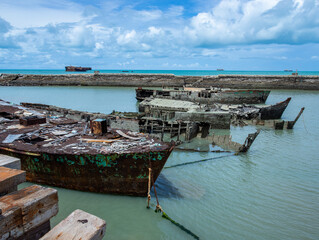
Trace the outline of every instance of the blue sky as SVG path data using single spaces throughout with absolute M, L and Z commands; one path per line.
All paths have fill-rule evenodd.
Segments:
M 162 69 L 213 70 L 220 68 L 231 70 L 280 70 L 287 69 L 310 70 L 319 70 L 319 0 L 174 0 L 140 0 L 136 1 L 120 0 L 80 0 L 76 1 L 66 0 L 0 0 L 0 68 L 43 69 L 63 69 L 65 65 L 91 66 L 95 69 Z

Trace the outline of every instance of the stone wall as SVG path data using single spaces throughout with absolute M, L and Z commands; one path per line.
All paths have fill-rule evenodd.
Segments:
M 257 89 L 292 89 L 315 90 L 319 90 L 319 78 L 317 75 L 309 76 L 305 76 L 301 75 L 297 76 L 289 75 L 228 75 L 206 76 L 176 76 L 172 74 L 73 74 L 51 75 L 36 75 L 6 74 L 0 74 L 0 86 L 112 86 L 135 87 L 154 87 L 173 86 L 180 87 L 187 84 L 191 84 L 197 87 L 227 87 L 234 88 Z

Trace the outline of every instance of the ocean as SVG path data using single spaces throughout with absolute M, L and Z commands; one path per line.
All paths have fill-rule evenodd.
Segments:
M 248 71 L 226 70 L 221 71 L 213 70 L 131 70 L 133 69 L 125 70 L 104 70 L 94 69 L 90 71 L 84 72 L 66 72 L 64 69 L 60 70 L 38 69 L 0 69 L 0 73 L 13 74 L 77 74 L 94 73 L 95 70 L 100 71 L 100 73 L 115 73 L 136 74 L 140 73 L 151 74 L 165 74 L 184 75 L 199 76 L 227 74 L 240 75 L 290 75 L 293 73 L 290 71 Z M 319 71 L 298 71 L 298 75 L 319 75 Z M 297 70 L 293 70 L 294 73 Z
M 319 156 L 317 151 L 319 147 L 319 109 L 316 104 L 319 100 L 319 91 L 272 90 L 266 103 L 271 104 L 284 100 L 288 97 L 293 97 L 282 118 L 290 121 L 295 118 L 302 106 L 306 108 L 293 130 L 276 130 L 263 127 L 250 126 L 244 127 L 233 127 L 229 130 L 216 130 L 231 134 L 234 141 L 243 142 L 248 133 L 261 129 L 261 133 L 247 153 L 235 156 L 227 153 L 173 151 L 166 164 L 168 166 L 180 163 L 213 158 L 209 161 L 173 168 L 164 169 L 156 183 L 160 205 L 169 216 L 202 239 L 243 239 L 248 240 L 287 239 L 319 239 Z M 122 240 L 127 239 L 194 239 L 189 235 L 154 211 L 156 201 L 152 192 L 152 209 L 146 209 L 147 198 L 90 193 L 57 188 L 59 196 L 59 214 L 50 221 L 53 227 L 76 209 L 81 209 L 105 219 L 107 223 L 106 239 Z M 109 113 L 113 110 L 124 111 L 137 111 L 134 88 L 99 87 L 11 87 L 0 87 L 0 98 L 16 103 L 27 102 L 50 104 L 85 111 Z M 211 143 L 199 138 L 184 146 L 206 150 L 210 149 Z M 32 184 L 24 183 L 19 188 Z M 48 70 L 36 70 L 40 73 Z

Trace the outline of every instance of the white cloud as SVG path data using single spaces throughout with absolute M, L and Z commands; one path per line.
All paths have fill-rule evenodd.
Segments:
M 192 18 L 190 26 L 185 28 L 185 32 L 194 43 L 200 46 L 210 46 L 219 45 L 238 44 L 276 42 L 295 43 L 300 43 L 309 42 L 309 38 L 305 37 L 305 31 L 312 36 L 312 41 L 319 41 L 318 24 L 319 19 L 317 13 L 319 9 L 313 1 L 309 0 L 297 0 L 293 1 L 273 0 L 254 0 L 242 2 L 238 0 L 223 0 L 214 8 L 207 12 L 203 12 L 198 14 Z
M 150 11 L 142 10 L 144 11 L 138 11 L 137 14 L 137 18 L 141 20 L 142 21 L 149 21 L 156 20 L 160 18 L 161 18 L 162 14 L 162 11 L 158 10 L 154 10 Z
M 54 24 L 72 22 L 76 22 L 81 20 L 83 8 L 77 4 L 71 3 L 67 1 L 59 1 L 49 5 L 45 1 L 35 0 L 30 0 L 26 1 L 18 0 L 2 0 L 0 3 L 0 16 L 11 24 L 12 26 L 20 28 L 31 27 L 37 27 L 44 26 L 48 24 Z
M 159 60 L 155 66 L 187 68 L 201 68 L 207 65 L 203 61 L 213 61 L 217 59 L 254 59 L 258 58 L 287 61 L 291 58 L 286 54 L 289 44 L 301 45 L 307 43 L 319 43 L 319 0 L 222 0 L 217 4 L 207 4 L 208 8 L 187 19 L 184 14 L 186 9 L 182 6 L 170 6 L 165 9 L 156 7 L 135 8 L 133 3 L 125 3 L 125 0 L 113 1 L 104 1 L 99 5 L 94 5 L 90 3 L 86 6 L 66 0 L 51 0 L 47 1 L 35 0 L 0 0 L 0 48 L 12 49 L 2 54 L 4 62 L 10 62 L 14 63 L 25 58 L 33 59 L 38 64 L 56 63 L 64 64 L 74 60 L 104 63 L 106 59 L 117 59 L 111 62 L 137 66 L 128 59 L 145 59 L 146 64 L 151 59 Z M 314 60 L 311 54 L 304 58 Z M 171 59 L 176 60 L 174 67 Z M 46 59 L 41 56 L 51 56 Z
M 137 35 L 135 30 L 130 30 L 132 31 L 129 31 L 125 33 L 120 35 L 117 39 L 117 43 L 120 45 L 126 45 L 134 43 L 136 43 L 137 39 Z

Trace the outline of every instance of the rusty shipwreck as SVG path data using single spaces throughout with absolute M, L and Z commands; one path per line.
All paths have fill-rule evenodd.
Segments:
M 93 70 L 92 69 L 91 67 L 84 67 L 78 66 L 80 67 L 74 66 L 65 66 L 65 71 L 72 72 L 85 72 L 89 70 Z
M 157 139 L 144 134 L 121 130 L 107 129 L 106 121 L 102 119 L 96 119 L 90 124 L 86 122 L 73 120 L 61 117 L 46 118 L 41 111 L 16 105 L 0 100 L 0 153 L 20 158 L 22 167 L 27 173 L 27 180 L 32 182 L 85 191 L 138 196 L 146 196 L 148 191 L 149 169 L 151 169 L 152 177 L 155 182 L 166 162 L 174 146 L 174 143 L 164 143 Z
M 252 104 L 265 103 L 271 91 L 263 90 L 240 90 L 217 88 L 204 88 L 184 87 L 182 88 L 164 88 L 159 90 L 155 89 L 140 88 L 136 89 L 136 100 L 142 101 L 148 98 L 161 98 L 179 100 L 190 101 L 205 104 L 223 103 L 224 104 Z

